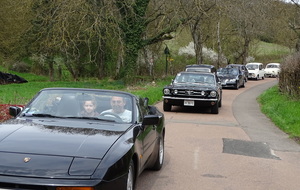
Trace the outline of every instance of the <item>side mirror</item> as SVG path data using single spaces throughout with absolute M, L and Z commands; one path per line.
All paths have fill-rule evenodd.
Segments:
M 159 122 L 159 116 L 157 115 L 146 115 L 143 119 L 142 125 L 144 126 L 147 125 L 157 125 Z
M 10 106 L 9 109 L 9 114 L 14 117 L 16 117 L 22 110 L 22 108 L 20 107 L 14 106 Z
M 144 100 L 144 106 L 147 107 L 148 107 L 149 99 L 150 98 L 145 97 Z

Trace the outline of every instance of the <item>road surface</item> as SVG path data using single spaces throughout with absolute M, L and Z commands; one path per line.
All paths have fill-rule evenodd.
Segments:
M 255 98 L 264 91 L 277 83 L 276 79 L 268 78 L 264 80 L 254 81 L 251 80 L 246 83 L 246 87 L 238 90 L 223 89 L 223 97 L 222 106 L 218 115 L 210 114 L 208 109 L 190 109 L 172 108 L 172 112 L 164 112 L 166 119 L 165 160 L 163 168 L 158 172 L 146 170 L 138 179 L 137 184 L 137 190 L 242 190 L 265 190 L 269 189 L 276 190 L 293 190 L 300 189 L 300 145 L 289 139 L 287 135 L 279 130 L 275 125 L 259 111 L 259 106 Z M 160 102 L 156 106 L 162 111 L 162 103 Z

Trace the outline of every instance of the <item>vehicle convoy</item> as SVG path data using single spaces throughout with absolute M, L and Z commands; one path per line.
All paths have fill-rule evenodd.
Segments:
M 280 70 L 280 63 L 268 63 L 265 68 L 264 71 L 265 69 L 265 77 L 278 77 Z
M 164 116 L 157 108 L 148 104 L 148 99 L 139 97 L 126 92 L 107 90 L 75 88 L 47 88 L 40 91 L 23 110 L 19 107 L 14 106 L 10 107 L 10 114 L 16 117 L 0 124 L 0 189 L 37 190 L 103 190 L 108 189 L 133 190 L 138 177 L 144 169 L 160 170 L 164 160 L 164 139 L 165 135 Z
M 238 89 L 241 87 L 245 87 L 245 83 L 246 81 L 245 76 L 241 70 L 240 68 L 235 68 L 237 67 L 230 68 L 230 67 L 228 68 L 224 68 L 220 69 L 220 72 L 218 72 L 218 76 L 221 82 L 222 86 L 222 88 L 228 88 L 226 87 Z
M 172 106 L 199 107 L 211 107 L 211 113 L 215 114 L 219 114 L 219 108 L 222 104 L 222 88 L 221 83 L 217 81 L 217 77 L 215 73 L 197 72 L 190 72 L 184 71 L 178 73 L 175 78 L 170 85 L 165 86 L 163 89 L 163 111 L 171 111 Z
M 246 66 L 248 70 L 249 73 L 248 78 L 249 79 L 256 79 L 256 80 L 260 79 L 264 79 L 265 72 L 263 67 L 263 63 L 260 63 L 254 62 L 252 63 L 247 63 Z

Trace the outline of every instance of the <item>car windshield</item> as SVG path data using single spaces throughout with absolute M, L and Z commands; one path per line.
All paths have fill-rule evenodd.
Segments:
M 179 73 L 174 80 L 174 83 L 196 83 L 210 85 L 215 85 L 215 80 L 214 75 L 212 75 L 201 73 Z
M 279 65 L 273 64 L 269 64 L 271 65 L 267 65 L 266 68 L 279 68 Z
M 259 68 L 258 65 L 252 64 L 250 64 L 246 66 L 248 70 L 254 70 Z
M 203 68 L 197 67 L 199 68 L 195 67 L 190 67 L 185 69 L 187 70 L 185 71 L 196 72 L 211 72 L 211 69 L 209 68 Z
M 222 75 L 238 75 L 238 72 L 237 68 L 222 68 L 221 70 L 220 68 L 219 74 Z
M 87 90 L 53 89 L 49 90 L 44 90 L 39 93 L 32 102 L 28 104 L 21 114 L 22 117 L 43 117 L 66 118 L 88 119 L 97 120 L 101 120 L 109 122 L 126 123 L 132 122 L 132 98 L 129 94 L 114 92 L 107 91 Z

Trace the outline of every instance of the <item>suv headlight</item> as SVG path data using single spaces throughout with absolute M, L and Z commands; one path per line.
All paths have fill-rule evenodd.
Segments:
M 170 95 L 170 89 L 164 89 L 163 91 L 164 95 Z
M 215 91 L 211 91 L 210 94 L 211 97 L 216 97 L 217 96 L 217 92 Z

